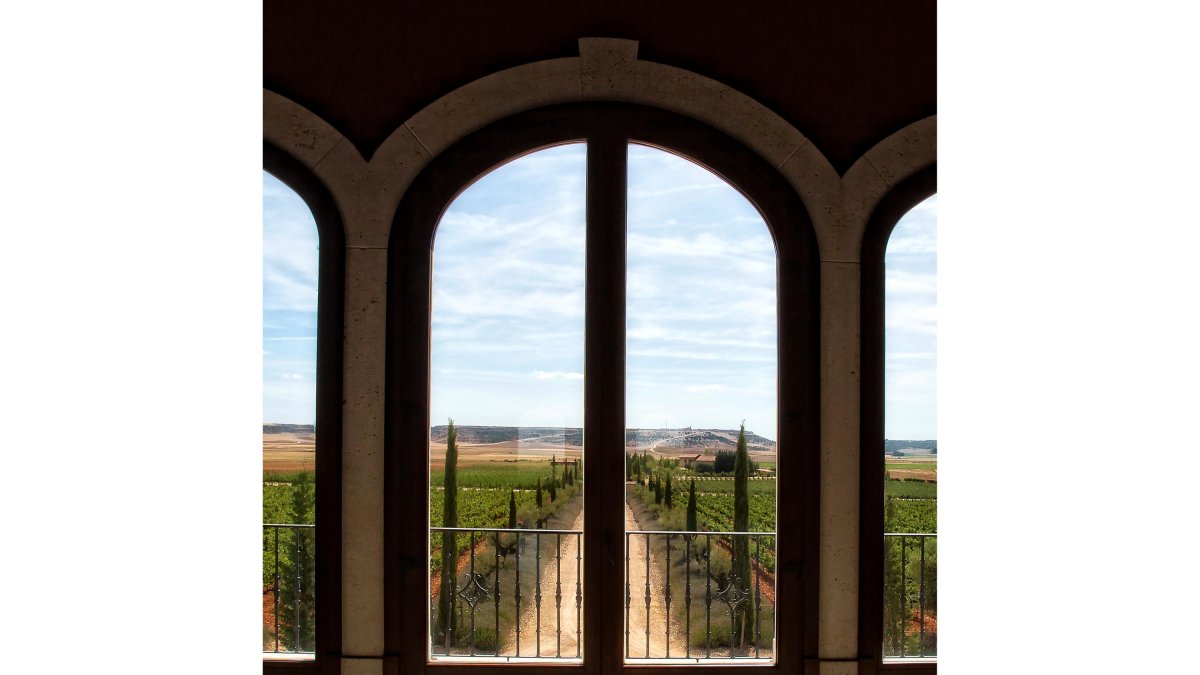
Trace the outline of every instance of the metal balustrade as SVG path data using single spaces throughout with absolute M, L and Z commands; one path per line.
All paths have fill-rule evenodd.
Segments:
M 444 578 L 440 569 L 434 569 L 441 556 L 431 556 L 430 620 L 431 658 L 475 657 L 508 660 L 541 659 L 579 659 L 582 655 L 582 534 L 581 530 L 430 527 L 431 545 L 440 546 L 444 533 L 454 533 L 457 547 L 467 546 L 457 557 L 458 570 Z M 444 623 L 438 615 L 441 594 L 445 593 L 452 616 Z M 453 585 L 448 588 L 441 587 L 447 580 Z
M 729 659 L 771 662 L 774 655 L 774 587 L 775 533 L 762 532 L 653 531 L 626 531 L 625 620 L 625 657 L 627 661 L 698 662 Z M 734 559 L 740 554 L 747 558 L 740 575 Z M 641 607 L 634 607 L 634 592 L 640 592 Z M 682 590 L 682 605 L 674 595 Z
M 271 608 L 270 616 L 264 617 L 264 652 L 275 654 L 313 654 L 315 646 L 314 564 L 315 558 L 315 524 L 263 524 L 264 557 L 264 614 Z
M 930 533 L 884 533 L 884 658 L 893 660 L 935 657 L 937 652 L 936 608 L 936 573 L 937 535 Z
M 431 551 L 429 610 L 430 657 L 435 660 L 514 661 L 581 658 L 583 601 L 582 584 L 582 532 L 577 530 L 430 527 L 430 544 L 438 549 L 447 532 L 455 535 L 456 568 L 451 576 L 439 570 L 441 556 Z M 625 658 L 631 661 L 702 662 L 706 660 L 771 661 L 774 655 L 774 532 L 738 532 L 631 531 L 626 533 Z M 734 555 L 743 546 L 748 561 L 740 575 L 733 565 Z M 439 615 L 440 607 L 449 607 L 445 621 Z
M 774 653 L 774 532 L 630 531 L 626 532 L 625 619 L 625 658 L 632 661 L 770 660 Z M 498 657 L 505 660 L 581 658 L 582 632 L 582 532 L 574 529 L 429 528 L 435 545 L 444 531 L 465 537 L 466 549 L 460 555 L 452 590 L 456 624 L 449 634 L 437 631 L 437 595 L 430 595 L 431 657 Z M 936 533 L 886 533 L 884 576 L 884 658 L 891 660 L 936 657 Z M 313 586 L 314 524 L 264 524 L 264 653 L 309 655 L 314 648 Z M 749 579 L 743 580 L 730 568 L 735 540 L 745 540 L 751 561 Z M 739 636 L 735 616 L 746 608 L 751 618 Z M 479 621 L 485 609 L 491 609 L 489 622 Z

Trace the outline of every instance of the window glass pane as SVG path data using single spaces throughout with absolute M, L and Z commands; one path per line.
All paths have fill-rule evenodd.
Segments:
M 583 419 L 585 204 L 586 148 L 580 143 L 534 152 L 493 170 L 465 190 L 451 205 L 438 225 L 433 261 L 430 466 L 430 659 L 579 658 L 582 654 L 582 423 Z
M 772 660 L 774 656 L 774 567 L 775 563 L 777 376 L 776 253 L 768 228 L 752 204 L 715 174 L 685 159 L 647 146 L 629 146 L 627 322 L 626 543 L 626 659 Z
M 935 195 L 911 210 L 894 228 L 885 253 L 885 415 L 884 656 L 889 657 L 925 657 L 937 655 L 937 546 L 936 337 L 937 200 Z
M 315 470 L 315 394 L 318 260 L 318 235 L 313 215 L 303 200 L 279 180 L 263 172 L 263 617 L 263 652 L 311 654 L 314 650 Z

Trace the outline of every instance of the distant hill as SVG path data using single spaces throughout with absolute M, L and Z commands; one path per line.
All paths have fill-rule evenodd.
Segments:
M 292 433 L 299 434 L 310 434 L 315 433 L 315 425 L 311 424 L 265 424 L 263 426 L 263 434 L 269 434 Z
M 679 428 L 675 429 L 627 429 L 626 434 L 626 447 L 696 448 L 731 449 L 736 446 L 737 430 Z M 535 441 L 552 445 L 582 446 L 582 428 L 482 426 L 456 426 L 459 442 L 469 444 L 500 443 L 522 441 Z M 746 433 L 747 443 L 749 451 L 776 451 L 776 442 L 751 432 Z M 446 442 L 447 425 L 438 425 L 431 428 L 431 440 L 435 442 Z
M 901 453 L 924 454 L 931 453 L 936 454 L 937 444 L 937 440 L 903 440 L 885 439 L 885 454 L 897 454 Z
M 644 447 L 652 445 L 664 448 L 704 448 L 716 450 L 735 448 L 739 430 L 701 429 L 684 428 L 680 429 L 629 429 L 626 433 L 626 447 Z M 756 434 L 747 430 L 746 435 L 748 451 L 775 451 L 777 447 L 776 442 Z
M 458 442 L 471 444 L 515 442 L 520 440 L 535 441 L 552 445 L 565 445 L 582 446 L 582 432 L 581 428 L 532 427 L 479 426 L 456 426 Z M 437 442 L 446 442 L 448 425 L 438 425 L 431 428 L 431 440 Z

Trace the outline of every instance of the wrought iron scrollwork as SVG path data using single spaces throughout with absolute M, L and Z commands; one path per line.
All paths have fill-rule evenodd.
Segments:
M 491 589 L 487 582 L 486 577 L 482 574 L 467 574 L 467 579 L 462 585 L 458 592 L 459 597 L 466 601 L 473 613 L 478 603 L 491 596 Z

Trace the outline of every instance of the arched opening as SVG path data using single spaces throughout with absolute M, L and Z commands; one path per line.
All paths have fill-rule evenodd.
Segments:
M 456 197 L 441 217 L 433 248 L 430 360 L 429 505 L 430 545 L 430 660 L 580 658 L 581 648 L 583 499 L 581 470 L 583 438 L 585 196 L 586 147 L 577 143 L 539 150 L 510 161 L 480 177 Z
M 318 233 L 314 217 L 304 200 L 292 189 L 268 172 L 263 172 L 263 500 L 263 650 L 272 654 L 312 655 L 315 651 L 316 469 L 316 391 L 318 268 Z
M 780 666 L 798 668 L 806 655 L 815 656 L 817 391 L 816 248 L 804 209 L 776 171 L 730 139 L 692 120 L 645 108 L 611 103 L 553 107 L 515 116 L 473 134 L 433 160 L 413 184 L 398 208 L 389 242 L 388 351 L 386 424 L 386 646 L 403 672 L 427 671 L 439 658 L 434 637 L 446 637 L 430 619 L 437 614 L 430 586 L 429 524 L 410 515 L 427 512 L 434 475 L 426 461 L 423 472 L 413 471 L 414 457 L 437 457 L 437 439 L 430 440 L 433 405 L 440 405 L 437 365 L 438 311 L 437 271 L 444 241 L 437 225 L 452 213 L 454 199 L 496 165 L 535 158 L 541 148 L 577 141 L 586 143 L 583 341 L 583 462 L 569 470 L 583 482 L 583 533 L 579 558 L 582 625 L 580 658 L 607 673 L 643 665 L 624 661 L 625 596 L 624 547 L 627 418 L 626 325 L 629 152 L 630 142 L 668 149 L 694 159 L 746 195 L 782 259 L 792 263 L 789 274 L 768 276 L 776 284 L 777 379 L 790 385 L 779 389 L 772 383 L 778 443 L 794 449 L 776 468 L 794 479 L 796 488 L 778 496 L 778 516 L 796 524 L 787 537 L 755 547 L 760 563 L 770 550 L 779 582 L 777 625 L 788 625 L 788 634 L 777 636 L 771 654 Z M 458 577 L 450 587 L 468 591 L 459 597 L 473 607 L 463 620 L 479 619 L 480 603 L 495 603 L 496 575 L 486 586 L 471 569 L 469 531 L 465 556 L 456 562 Z M 473 658 L 469 632 L 465 655 L 455 654 L 456 637 L 451 636 L 450 656 L 471 660 L 573 659 L 556 645 L 553 653 L 478 654 L 478 629 Z M 772 662 L 760 652 L 756 664 L 752 651 L 732 655 L 750 668 Z M 574 380 L 575 370 L 541 368 L 546 379 Z M 498 527 L 485 536 L 519 534 Z M 502 604 L 508 595 L 502 573 L 499 584 Z M 570 600 L 570 589 L 555 588 L 555 595 Z M 423 608 L 412 603 L 413 596 L 431 599 Z
M 625 595 L 625 658 L 630 661 L 715 663 L 730 660 L 773 660 L 774 646 L 778 339 L 776 250 L 771 233 L 754 205 L 722 178 L 684 157 L 649 146 L 629 145 L 627 276 Z
M 305 166 L 272 145 L 264 143 L 263 228 L 263 624 L 264 672 L 319 672 L 336 666 L 341 640 L 341 494 L 343 310 L 345 247 L 341 218 L 327 189 Z
M 865 234 L 862 258 L 862 389 L 860 426 L 859 635 L 860 663 L 865 674 L 889 671 L 936 672 L 937 445 L 936 422 L 936 197 L 936 166 L 919 171 L 897 185 L 876 205 Z
M 885 458 L 884 491 L 884 641 L 883 658 L 925 658 L 937 655 L 937 240 L 937 199 L 936 194 L 914 207 L 897 223 L 888 239 L 885 255 L 884 338 L 884 448 Z

